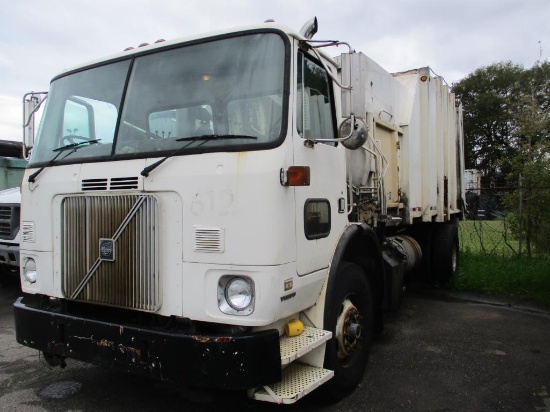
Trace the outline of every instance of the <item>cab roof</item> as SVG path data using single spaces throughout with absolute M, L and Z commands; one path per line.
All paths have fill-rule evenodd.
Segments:
M 93 60 L 64 70 L 57 74 L 54 78 L 55 79 L 71 72 L 77 71 L 104 63 L 128 58 L 134 55 L 147 54 L 159 49 L 168 48 L 200 40 L 226 36 L 224 35 L 238 34 L 250 32 L 269 31 L 284 33 L 289 37 L 301 40 L 308 40 L 295 30 L 287 26 L 272 22 L 265 22 L 260 24 L 236 27 L 214 31 L 168 40 L 161 39 L 151 43 L 141 43 L 138 47 L 129 48 L 124 51 Z M 333 59 L 320 51 L 328 60 L 333 61 Z

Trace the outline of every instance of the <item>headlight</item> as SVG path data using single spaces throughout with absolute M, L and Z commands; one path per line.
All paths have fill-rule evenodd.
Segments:
M 25 263 L 23 269 L 23 274 L 26 281 L 32 284 L 36 282 L 37 278 L 37 276 L 36 263 L 34 259 L 30 258 L 28 258 Z
M 228 283 L 225 288 L 225 297 L 229 305 L 237 311 L 241 311 L 247 308 L 250 304 L 252 300 L 252 287 L 247 281 L 242 278 L 232 278 Z
M 222 276 L 218 284 L 218 302 L 220 310 L 224 313 L 235 315 L 248 315 L 252 313 L 254 309 L 254 283 L 250 278 L 242 277 Z

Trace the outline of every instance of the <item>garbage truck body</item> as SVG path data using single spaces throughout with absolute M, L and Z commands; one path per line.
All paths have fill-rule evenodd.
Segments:
M 25 147 L 32 153 L 22 186 L 21 298 L 14 304 L 17 342 L 41 351 L 50 364 L 64 367 L 69 357 L 195 387 L 246 389 L 254 399 L 291 404 L 322 384 L 333 398 L 343 397 L 359 383 L 368 360 L 372 337 L 381 326 L 383 311 L 396 310 L 411 272 L 447 280 L 458 267 L 457 220 L 462 216 L 463 180 L 461 109 L 446 84 L 426 68 L 391 75 L 366 56 L 351 50 L 334 59 L 323 51 L 327 43 L 311 41 L 312 24 L 299 33 L 273 22 L 180 40 L 157 42 L 65 71 L 53 79 L 35 141 L 33 131 L 25 130 Z

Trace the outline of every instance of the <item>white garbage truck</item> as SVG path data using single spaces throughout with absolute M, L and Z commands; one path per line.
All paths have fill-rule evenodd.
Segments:
M 14 303 L 17 342 L 41 351 L 49 364 L 63 366 L 71 358 L 194 387 L 246 390 L 253 399 L 291 404 L 323 384 L 323 392 L 336 399 L 345 396 L 361 381 L 374 334 L 380 330 L 384 311 L 397 309 L 410 273 L 447 281 L 459 267 L 457 222 L 463 215 L 463 148 L 461 106 L 445 82 L 427 67 L 393 74 L 342 42 L 313 40 L 317 19 L 308 22 L 299 32 L 271 22 L 172 41 L 157 41 L 64 71 L 52 80 L 36 140 L 28 120 L 24 147 L 32 155 L 22 183 L 21 238 L 21 281 L 23 296 Z M 30 118 L 41 98 L 28 99 L 24 115 Z M 334 59 L 325 50 L 340 45 L 345 52 Z
M 21 199 L 19 186 L 26 166 L 26 161 L 22 158 L 23 154 L 21 141 L 0 140 L 0 283 L 4 282 L 17 281 L 19 277 L 19 270 L 20 266 L 19 255 L 19 249 L 20 235 L 19 231 L 20 221 L 20 199 Z

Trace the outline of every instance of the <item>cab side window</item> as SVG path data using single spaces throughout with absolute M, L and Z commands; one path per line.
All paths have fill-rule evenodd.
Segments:
M 332 139 L 336 137 L 333 97 L 330 79 L 324 68 L 300 52 L 298 56 L 297 97 L 297 130 L 302 137 L 308 139 Z M 337 143 L 329 143 L 333 146 Z

